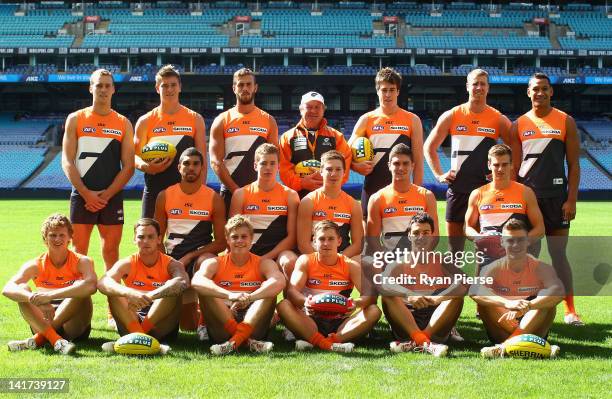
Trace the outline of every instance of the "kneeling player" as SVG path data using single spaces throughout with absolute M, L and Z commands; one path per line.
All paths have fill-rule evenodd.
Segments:
M 313 245 L 316 251 L 298 258 L 290 280 L 290 285 L 287 291 L 288 298 L 278 304 L 277 309 L 283 322 L 296 336 L 306 340 L 296 340 L 296 350 L 306 350 L 316 346 L 322 349 L 340 352 L 352 352 L 354 345 L 351 341 L 366 334 L 372 329 L 381 316 L 381 311 L 375 304 L 375 297 L 362 296 L 354 301 L 357 312 L 350 314 L 354 309 L 333 319 L 318 317 L 307 303 L 308 296 L 326 293 L 338 294 L 349 297 L 354 286 L 361 292 L 361 276 L 360 264 L 337 252 L 342 242 L 338 225 L 332 221 L 326 220 L 315 224 Z
M 137 221 L 134 228 L 134 240 L 138 248 L 138 252 L 117 262 L 99 281 L 98 288 L 108 299 L 113 317 L 117 323 L 118 332 L 122 336 L 128 333 L 139 332 L 148 334 L 163 342 L 176 338 L 177 334 L 183 292 L 189 285 L 189 279 L 182 264 L 158 250 L 161 243 L 160 227 L 156 219 L 142 218 Z M 103 344 L 104 351 L 110 350 L 112 343 Z M 169 347 L 163 346 L 162 352 L 167 351 Z
M 8 342 L 8 351 L 17 351 L 41 347 L 49 340 L 55 351 L 63 354 L 71 354 L 75 349 L 75 344 L 68 340 L 77 341 L 88 337 L 91 329 L 92 307 L 91 295 L 96 291 L 96 277 L 92 259 L 67 249 L 73 233 L 72 225 L 65 215 L 55 214 L 48 217 L 44 222 L 41 230 L 43 239 L 48 249 L 46 253 L 35 259 L 26 262 L 4 287 L 3 295 L 18 303 L 22 315 L 35 335 L 27 339 Z M 33 293 L 28 286 L 30 279 L 38 289 Z
M 537 260 L 527 253 L 528 242 L 528 229 L 524 222 L 511 218 L 504 226 L 502 233 L 502 244 L 506 251 L 506 256 L 490 264 L 484 271 L 483 277 L 492 278 L 492 283 L 484 285 L 473 285 L 470 291 L 473 299 L 477 302 L 479 313 L 489 337 L 495 346 L 482 348 L 481 352 L 482 356 L 491 358 L 502 357 L 504 353 L 504 341 L 511 337 L 523 334 L 535 334 L 545 339 L 555 317 L 556 306 L 563 298 L 563 286 L 552 267 Z M 551 357 L 555 357 L 559 351 L 559 346 L 551 345 Z
M 427 257 L 433 253 L 436 238 L 433 234 L 435 227 L 433 218 L 425 213 L 418 213 L 411 218 L 408 228 L 411 247 L 410 263 L 399 264 L 395 267 L 389 264 L 382 275 L 412 279 L 405 285 L 392 284 L 393 295 L 384 295 L 386 284 L 381 287 L 383 293 L 382 300 L 384 314 L 392 329 L 393 335 L 399 340 L 391 342 L 390 349 L 394 352 L 415 351 L 429 353 L 437 357 L 446 356 L 448 347 L 442 343 L 447 341 L 452 329 L 460 315 L 467 290 L 462 284 L 449 284 L 436 280 L 453 279 L 456 274 L 461 273 L 452 265 L 444 265 L 434 259 L 427 261 Z M 415 262 L 421 258 L 426 261 Z
M 228 220 L 224 230 L 230 253 L 204 261 L 192 280 L 192 284 L 198 295 L 210 339 L 218 344 L 210 346 L 211 353 L 215 355 L 229 354 L 248 340 L 250 350 L 262 353 L 271 351 L 274 344 L 262 340 L 267 337 L 278 294 L 285 287 L 285 280 L 276 263 L 270 259 L 264 259 L 250 252 L 253 238 L 253 227 L 247 218 L 241 215 L 236 215 Z

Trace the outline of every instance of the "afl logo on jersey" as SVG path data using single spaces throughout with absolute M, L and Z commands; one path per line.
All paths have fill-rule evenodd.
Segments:
M 384 209 L 383 213 L 386 214 L 391 214 L 397 212 L 397 208 L 393 207 L 388 207 Z
M 85 133 L 94 133 L 96 132 L 96 128 L 94 127 L 83 127 L 82 132 Z
M 484 127 L 478 127 L 477 130 L 478 133 L 493 134 L 497 133 L 496 132 L 496 130 L 492 128 Z
M 260 133 L 267 133 L 268 130 L 266 128 L 260 127 L 249 127 L 249 130 L 252 131 Z
M 468 130 L 467 126 L 463 125 L 460 125 L 456 126 L 456 131 L 459 132 L 466 132 Z
M 380 131 L 384 130 L 384 126 L 380 125 L 375 125 L 372 127 L 372 131 Z
M 523 138 L 524 137 L 527 137 L 532 136 L 536 134 L 536 132 L 532 130 L 529 130 L 522 133 Z
M 134 280 L 132 284 L 135 286 L 139 286 L 140 287 L 145 286 L 145 283 L 137 280 Z
M 314 217 L 321 217 L 325 218 L 327 215 L 325 211 L 319 210 L 321 211 L 315 211 L 313 214 Z
M 164 127 L 157 127 L 153 129 L 153 133 L 161 133 L 166 132 L 166 128 Z
M 230 133 L 235 133 L 239 132 L 240 129 L 235 127 L 231 127 L 226 130 L 226 133 L 232 134 Z
M 312 279 L 308 279 L 307 284 L 310 285 L 320 285 L 321 283 L 322 282 L 318 279 L 314 279 L 314 278 Z
M 258 205 L 254 204 L 250 205 L 247 205 L 245 209 L 247 210 L 245 211 L 258 211 L 260 209 Z
M 229 287 L 233 284 L 229 281 L 220 281 L 219 284 L 219 286 L 224 287 Z
M 481 205 L 479 209 L 484 211 L 489 210 L 495 209 L 494 208 L 495 206 L 491 204 L 484 204 L 486 205 Z
M 169 211 L 170 216 L 171 215 L 180 215 L 182 214 L 182 210 L 177 208 L 174 208 Z
M 521 204 L 501 204 L 501 208 L 502 210 L 517 209 L 523 209 L 523 205 Z

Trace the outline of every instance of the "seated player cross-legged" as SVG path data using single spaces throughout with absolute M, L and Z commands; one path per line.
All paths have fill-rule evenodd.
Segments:
M 461 313 L 467 288 L 460 284 L 445 284 L 435 281 L 447 277 L 454 281 L 454 276 L 461 272 L 452 264 L 444 264 L 435 259 L 426 260 L 428 255 L 434 253 L 436 238 L 433 234 L 434 228 L 434 219 L 426 213 L 418 213 L 411 218 L 408 229 L 412 254 L 410 263 L 392 264 L 387 265 L 382 277 L 394 277 L 407 278 L 412 277 L 412 281 L 405 285 L 394 284 L 388 285 L 383 281 L 381 287 L 383 310 L 397 341 L 390 342 L 391 352 L 406 352 L 411 351 L 428 353 L 438 357 L 446 356 L 448 347 L 444 344 L 448 339 L 452 329 Z M 428 282 L 422 283 L 424 275 L 428 278 Z M 425 262 L 414 262 L 422 258 Z
M 240 347 L 244 342 L 248 342 L 251 351 L 265 353 L 272 350 L 274 344 L 262 340 L 267 337 L 275 307 L 277 294 L 285 287 L 285 280 L 276 263 L 270 259 L 264 259 L 250 252 L 253 238 L 253 228 L 246 216 L 236 215 L 229 219 L 225 227 L 226 238 L 229 249 L 229 253 L 213 258 L 205 260 L 193 278 L 192 285 L 198 294 L 200 303 L 210 338 L 215 344 L 210 347 L 211 353 L 215 355 L 222 355 L 230 353 Z
M 162 342 L 174 339 L 177 335 L 183 291 L 189 287 L 189 279 L 181 263 L 162 253 L 159 249 L 161 242 L 160 227 L 155 219 L 143 218 L 137 221 L 134 228 L 134 239 L 138 248 L 138 252 L 117 262 L 98 282 L 98 290 L 108 297 L 112 314 L 117 324 L 119 335 L 137 332 L 149 334 Z M 112 351 L 113 343 L 109 341 L 102 346 L 103 351 Z M 169 347 L 162 344 L 162 353 L 168 352 Z
M 341 244 L 340 228 L 332 221 L 325 220 L 315 224 L 313 245 L 316 251 L 307 255 L 301 255 L 298 259 L 291 277 L 286 299 L 277 304 L 277 310 L 285 326 L 299 338 L 296 342 L 296 350 L 310 349 L 315 346 L 321 349 L 342 352 L 352 352 L 354 345 L 352 341 L 368 333 L 380 318 L 381 312 L 375 303 L 375 297 L 363 296 L 354 300 L 354 307 L 349 307 L 346 313 L 336 315 L 331 319 L 327 313 L 324 317 L 317 314 L 311 305 L 313 296 L 320 294 L 338 294 L 349 298 L 353 287 L 360 291 L 362 278 L 360 265 L 346 256 L 338 253 L 338 248 Z
M 92 260 L 68 249 L 73 232 L 72 225 L 65 215 L 55 214 L 48 217 L 42 225 L 41 233 L 48 251 L 39 257 L 26 262 L 4 287 L 3 295 L 18 303 L 21 314 L 35 334 L 28 339 L 8 342 L 8 351 L 17 351 L 42 347 L 48 340 L 56 352 L 63 354 L 69 354 L 75 351 L 75 344 L 68 340 L 77 341 L 89 337 L 93 307 L 91 297 L 96 291 L 96 276 Z M 33 293 L 28 285 L 31 280 L 37 288 Z
M 482 348 L 481 353 L 484 358 L 504 357 L 504 342 L 508 339 L 521 334 L 533 334 L 546 339 L 555 317 L 557 304 L 563 299 L 563 286 L 552 266 L 539 261 L 527 253 L 528 242 L 528 229 L 524 222 L 511 218 L 503 227 L 502 245 L 506 251 L 506 256 L 490 264 L 483 272 L 483 277 L 492 277 L 492 284 L 480 285 L 472 285 L 470 295 L 477 303 L 480 316 L 490 339 L 496 346 Z M 560 350 L 558 346 L 551 344 L 551 357 L 556 357 Z

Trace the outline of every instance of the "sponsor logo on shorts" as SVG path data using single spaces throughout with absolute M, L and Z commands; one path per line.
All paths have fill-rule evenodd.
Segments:
M 231 127 L 226 130 L 226 133 L 230 134 L 233 133 L 239 132 L 240 129 L 235 127 Z
M 477 130 L 478 133 L 494 134 L 496 133 L 496 129 L 492 128 L 484 127 L 478 127 Z
M 375 125 L 372 127 L 372 131 L 379 131 L 384 130 L 384 126 L 380 125 Z
M 229 281 L 220 281 L 219 284 L 219 286 L 225 287 L 229 287 L 233 284 Z
M 407 206 L 403 208 L 404 212 L 422 212 L 425 210 L 424 207 L 420 206 Z
M 94 127 L 83 127 L 82 132 L 85 133 L 94 133 L 96 132 L 96 128 Z
M 315 211 L 313 214 L 314 217 L 326 217 L 327 215 L 325 211 Z
M 320 285 L 321 283 L 322 282 L 318 279 L 311 278 L 313 279 L 308 279 L 307 282 L 308 285 Z
M 211 213 L 207 210 L 203 210 L 191 209 L 193 210 L 189 210 L 189 215 L 194 216 L 209 216 L 210 214 Z
M 120 130 L 105 128 L 103 128 L 102 131 L 105 134 L 120 136 L 122 135 L 122 131 Z
M 261 282 L 257 281 L 247 281 L 245 282 L 240 282 L 240 287 L 256 287 L 261 286 Z
M 275 206 L 269 205 L 268 207 L 267 205 L 267 210 L 271 212 L 287 211 L 287 206 Z
M 383 212 L 385 213 L 383 214 L 389 214 L 397 212 L 397 208 L 393 207 L 388 207 L 386 208 L 385 208 Z
M 390 130 L 393 131 L 403 131 L 407 132 L 409 131 L 409 127 L 405 126 L 398 125 L 396 126 L 390 126 Z
M 164 127 L 157 127 L 153 129 L 153 133 L 161 133 L 166 132 L 166 128 Z
M 495 206 L 491 204 L 480 205 L 480 210 L 490 210 L 494 209 Z
M 553 185 L 561 185 L 563 184 L 563 180 L 565 179 L 561 178 L 554 178 L 553 181 Z
M 460 125 L 456 126 L 456 131 L 459 132 L 466 132 L 468 130 L 467 126 L 463 125 Z
M 524 131 L 522 134 L 523 137 L 527 137 L 535 135 L 537 133 L 533 130 L 526 130 L 528 131 Z
M 328 284 L 330 287 L 345 286 L 349 286 L 350 282 L 345 280 L 330 280 Z
M 555 129 L 541 129 L 541 133 L 544 135 L 561 135 L 561 130 Z
M 500 206 L 502 210 L 515 209 L 523 209 L 523 205 L 521 204 L 514 204 L 510 203 L 512 204 L 501 204 L 501 206 Z
M 174 208 L 169 211 L 170 216 L 171 215 L 180 215 L 182 214 L 182 210 L 177 208 Z
M 251 204 L 246 206 L 246 211 L 258 211 L 260 209 L 258 205 L 254 204 Z
M 172 130 L 174 131 L 172 132 L 178 132 L 182 133 L 191 132 L 193 131 L 193 128 L 189 126 L 174 126 Z
M 249 127 L 249 130 L 252 131 L 260 133 L 267 133 L 268 131 L 268 129 L 261 127 Z
M 334 212 L 333 215 L 334 218 L 339 219 L 350 219 L 351 215 L 347 213 Z

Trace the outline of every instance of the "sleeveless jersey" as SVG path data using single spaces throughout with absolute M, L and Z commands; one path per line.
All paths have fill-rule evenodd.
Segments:
M 192 194 L 185 194 L 178 183 L 166 189 L 165 211 L 167 218 L 167 238 L 165 244 L 166 252 L 175 259 L 179 259 L 186 254 L 195 250 L 200 247 L 213 241 L 213 221 L 212 216 L 214 191 L 203 184 L 198 191 Z
M 318 253 L 315 252 L 307 255 L 308 259 L 307 268 L 307 280 L 303 292 L 305 296 L 326 293 L 331 293 L 343 295 L 349 297 L 354 286 L 350 274 L 350 268 L 348 262 L 348 258 L 341 254 L 338 254 L 337 264 L 330 266 L 320 262 Z
M 130 256 L 130 271 L 126 277 L 123 279 L 125 286 L 141 291 L 152 291 L 162 286 L 173 277 L 168 273 L 168 266 L 172 259 L 170 256 L 159 252 L 159 257 L 157 261 L 154 265 L 150 266 L 145 265 L 140 257 L 137 253 Z
M 217 257 L 218 263 L 218 270 L 212 280 L 219 286 L 232 292 L 246 292 L 251 293 L 260 288 L 264 280 L 260 270 L 261 257 L 251 253 L 248 262 L 241 266 L 236 266 L 231 259 L 230 253 Z
M 566 124 L 567 114 L 553 107 L 549 114 L 542 118 L 537 117 L 531 110 L 517 120 L 519 138 L 522 144 L 522 151 L 523 157 L 519 172 L 518 180 L 533 189 L 538 198 L 562 197 L 566 195 L 567 181 L 565 173 L 565 155 Z
M 181 105 L 176 113 L 172 114 L 162 113 L 160 105 L 146 114 L 147 121 L 146 132 L 146 143 L 157 140 L 162 140 L 172 143 L 176 148 L 176 154 L 170 166 L 164 171 L 155 175 L 145 174 L 145 181 L 148 191 L 153 192 L 158 192 L 168 187 L 173 184 L 180 182 L 181 177 L 178 171 L 178 165 L 180 156 L 184 150 L 195 145 L 196 123 L 197 113 Z
M 397 144 L 403 143 L 412 149 L 411 138 L 413 131 L 413 122 L 414 114 L 401 108 L 390 116 L 385 115 L 378 107 L 377 109 L 366 114 L 367 123 L 365 132 L 366 136 L 372 143 L 374 154 L 374 167 L 371 173 L 365 177 L 364 184 L 364 190 L 368 193 L 373 193 L 391 183 L 391 174 L 388 168 L 389 156 L 390 149 Z
M 77 111 L 76 121 L 77 151 L 75 161 L 76 167 L 83 182 L 88 189 L 97 191 L 106 189 L 113 181 L 116 176 L 121 170 L 121 144 L 125 134 L 126 118 L 113 110 L 107 115 L 102 116 L 93 112 L 93 106 Z
M 439 262 L 435 262 L 424 264 L 420 263 L 414 264 L 403 264 L 397 267 L 402 277 L 411 278 L 413 283 L 415 284 L 407 283 L 401 285 L 414 292 L 414 295 L 434 295 L 450 286 L 442 279 L 448 276 L 447 275 Z M 423 276 L 427 277 L 427 280 L 423 279 Z M 393 274 L 397 276 L 397 272 Z
M 469 112 L 469 104 L 465 103 L 452 109 L 452 118 L 450 130 L 451 138 L 451 170 L 455 171 L 455 179 L 449 186 L 454 192 L 467 193 L 487 183 L 486 175 L 490 173 L 487 163 L 488 150 L 496 143 L 499 137 L 502 119 L 502 114 L 488 105 L 482 113 Z
M 544 287 L 536 271 L 539 266 L 539 261 L 528 254 L 526 263 L 524 268 L 521 272 L 517 273 L 510 269 L 507 264 L 505 257 L 490 265 L 489 268 L 496 268 L 492 273 L 493 280 L 492 289 L 498 295 L 510 299 L 524 299 L 536 295 Z M 498 266 L 502 263 L 501 267 Z
M 479 212 L 480 233 L 485 233 L 491 231 L 497 232 L 501 234 L 503 227 L 508 220 L 512 218 L 518 219 L 526 223 L 529 229 L 531 226 L 527 214 L 527 204 L 524 198 L 525 186 L 519 183 L 512 181 L 509 187 L 502 190 L 495 190 L 492 182 L 478 189 L 477 204 Z
M 76 253 L 68 249 L 68 255 L 65 263 L 59 267 L 56 267 L 52 262 L 48 253 L 41 255 L 37 260 L 37 276 L 34 280 L 35 287 L 50 289 L 58 289 L 73 285 L 76 280 L 81 280 L 84 278 L 78 269 L 78 263 L 82 255 Z
M 255 150 L 262 144 L 267 142 L 271 128 L 270 115 L 264 111 L 256 107 L 253 111 L 247 114 L 243 114 L 237 111 L 236 106 L 220 114 L 223 120 L 223 130 L 225 146 L 224 164 L 235 183 L 241 188 L 253 182 L 257 179 L 257 173 L 253 167 Z M 220 190 L 225 191 L 228 190 L 222 185 Z
M 288 205 L 288 199 L 289 191 L 279 183 L 276 183 L 273 189 L 268 192 L 259 189 L 257 182 L 253 182 L 244 188 L 244 193 L 243 204 L 241 214 L 248 216 L 254 228 L 253 246 L 250 251 L 255 254 L 261 256 L 272 250 L 281 241 L 287 237 Z
M 330 220 L 336 223 L 340 228 L 340 234 L 342 242 L 338 250 L 340 252 L 350 245 L 350 221 L 352 217 L 352 213 L 353 205 L 355 200 L 349 195 L 342 190 L 340 194 L 337 198 L 333 199 L 324 194 L 323 188 L 320 188 L 307 195 L 313 201 L 313 211 L 312 216 L 313 228 L 317 221 Z
M 394 190 L 392 184 L 378 191 L 375 195 L 379 202 L 380 215 L 382 223 L 382 233 L 385 246 L 390 248 L 395 247 L 401 238 L 408 236 L 408 231 L 410 219 L 416 214 L 420 212 L 425 212 L 426 208 L 426 195 L 429 190 L 411 183 L 408 192 L 400 193 Z

